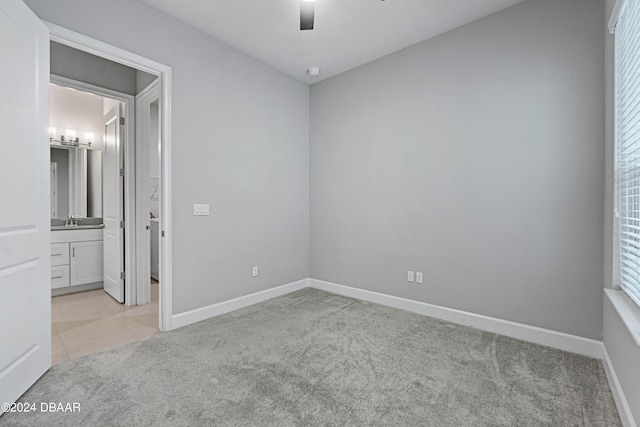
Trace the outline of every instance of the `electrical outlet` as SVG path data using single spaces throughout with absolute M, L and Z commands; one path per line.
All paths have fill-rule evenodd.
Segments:
M 407 281 L 410 282 L 414 282 L 414 271 L 407 271 Z
M 194 204 L 194 216 L 208 216 L 209 214 L 209 204 Z
M 257 277 L 258 275 L 258 266 L 253 266 L 252 271 L 252 277 Z
M 423 273 L 421 272 L 416 272 L 416 283 L 421 284 L 423 283 Z

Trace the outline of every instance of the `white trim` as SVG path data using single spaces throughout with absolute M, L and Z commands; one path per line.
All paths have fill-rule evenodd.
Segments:
M 626 0 L 616 0 L 611 13 L 610 18 L 608 22 L 608 28 L 610 33 L 613 34 L 622 10 L 624 4 Z
M 161 88 L 161 96 L 160 105 L 162 125 L 161 143 L 162 181 L 162 194 L 160 195 L 161 215 L 160 223 L 161 227 L 160 233 L 164 233 L 164 237 L 161 237 L 161 249 L 160 253 L 161 261 L 159 303 L 159 316 L 161 320 L 161 331 L 171 330 L 173 285 L 172 276 L 172 233 L 171 190 L 171 93 L 172 72 L 171 67 L 86 36 L 51 23 L 43 21 L 50 31 L 50 40 L 114 61 L 159 77 Z
M 172 327 L 178 328 L 243 308 L 308 287 L 309 287 L 309 278 L 265 290 L 226 301 L 200 308 L 177 314 L 172 317 Z
M 604 291 L 613 306 L 634 340 L 636 345 L 640 347 L 640 307 L 633 301 L 630 298 L 625 292 L 621 290 L 605 289 Z
M 612 362 L 605 345 L 602 350 L 603 353 L 603 364 L 610 388 L 620 416 L 621 421 L 624 427 L 638 427 L 635 421 L 630 407 L 616 373 Z
M 602 359 L 602 342 L 595 340 L 533 326 L 449 308 L 356 288 L 314 279 L 310 279 L 310 287 L 370 302 L 384 305 L 451 322 L 510 337 L 598 359 Z

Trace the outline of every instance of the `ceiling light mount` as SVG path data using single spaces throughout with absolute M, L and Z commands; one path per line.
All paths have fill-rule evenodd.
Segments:
M 320 73 L 320 68 L 315 66 L 313 66 L 309 68 L 308 71 L 307 71 L 310 76 L 318 76 Z

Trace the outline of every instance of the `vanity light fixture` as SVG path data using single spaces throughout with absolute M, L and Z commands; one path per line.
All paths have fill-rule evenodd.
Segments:
M 93 142 L 94 134 L 91 132 L 85 132 L 84 135 L 86 140 L 89 145 Z
M 92 132 L 85 132 L 85 136 L 86 142 L 80 142 L 80 139 L 76 135 L 76 131 L 72 129 L 66 129 L 65 135 L 61 135 L 59 140 L 55 139 L 56 129 L 55 127 L 49 127 L 49 133 L 50 143 L 59 143 L 60 145 L 67 146 L 77 147 L 81 145 L 85 145 L 90 147 L 93 141 L 93 136 L 94 136 Z

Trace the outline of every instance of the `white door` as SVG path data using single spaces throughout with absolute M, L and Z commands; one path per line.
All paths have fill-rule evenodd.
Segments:
M 150 285 L 152 254 L 158 255 L 157 238 L 156 247 L 152 247 L 150 214 L 152 200 L 156 207 L 156 215 L 158 214 L 159 173 L 159 115 L 158 111 L 159 97 L 159 85 L 158 80 L 140 93 L 136 98 L 136 194 L 136 241 L 137 305 L 147 304 L 151 302 L 151 289 Z M 156 279 L 158 275 L 156 270 Z
M 51 365 L 50 226 L 50 206 L 49 193 L 50 159 L 48 142 L 49 66 L 49 31 L 21 0 L 1 0 L 0 5 L 0 77 L 0 115 L 2 122 L 2 139 L 0 146 L 0 196 L 0 299 L 0 402 L 15 402 Z
M 120 303 L 124 303 L 124 228 L 122 227 L 124 216 L 123 190 L 124 178 L 121 173 L 124 165 L 121 147 L 122 133 L 120 105 L 110 110 L 105 117 L 105 128 L 103 157 L 104 161 L 103 176 L 103 221 L 105 225 L 104 230 L 104 290 Z

